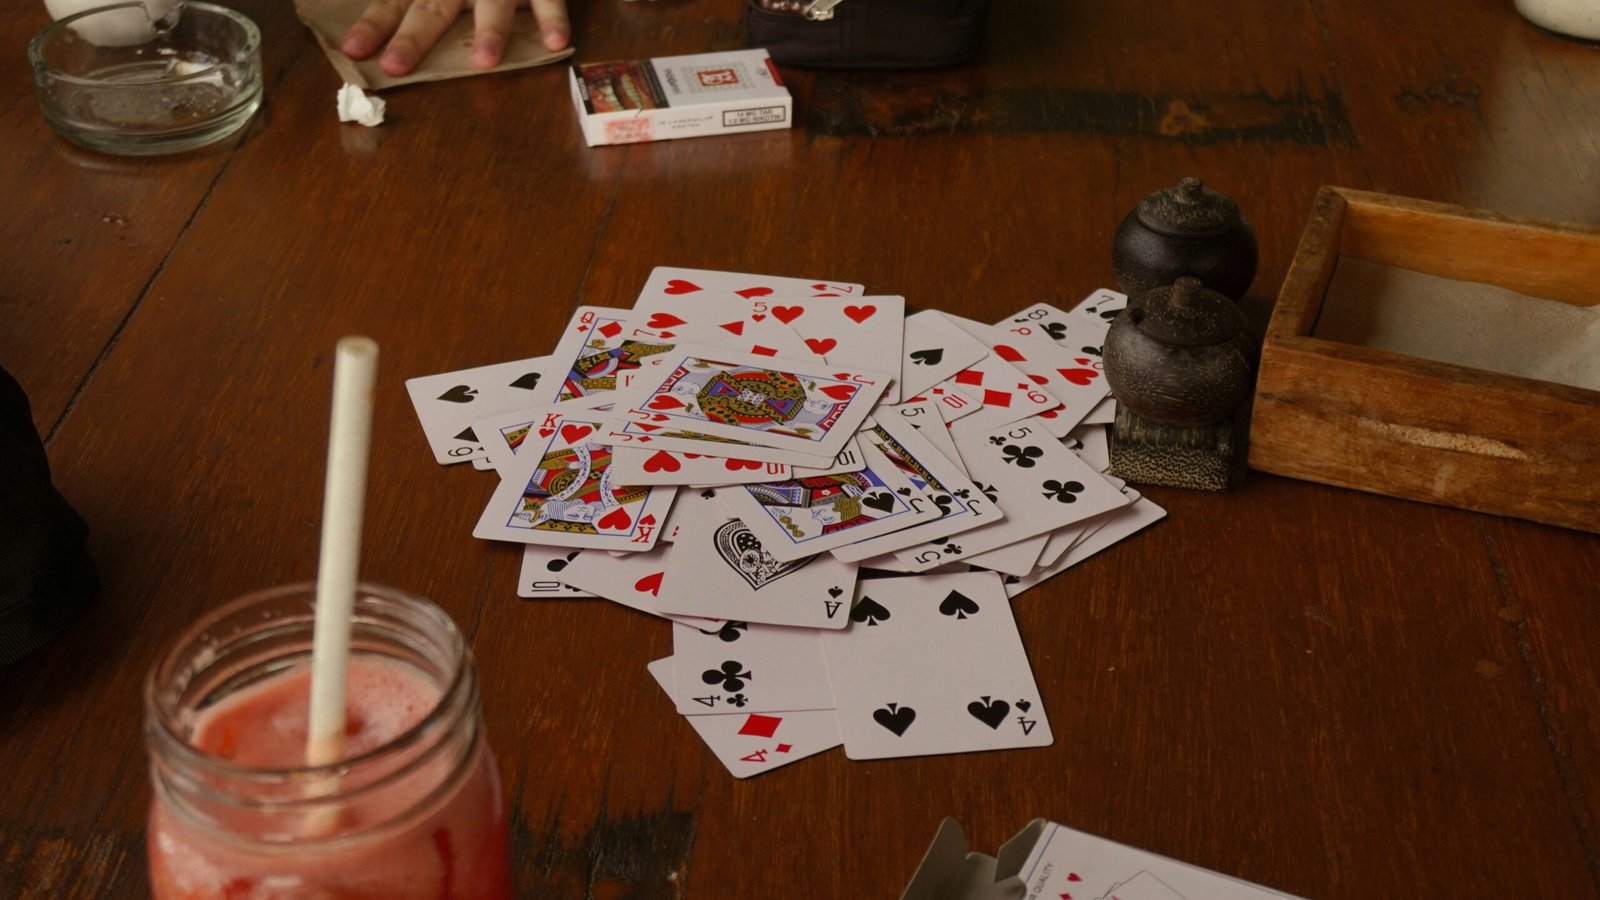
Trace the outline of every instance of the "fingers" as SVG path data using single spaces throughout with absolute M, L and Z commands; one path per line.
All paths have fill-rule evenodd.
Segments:
M 477 0 L 475 7 L 475 30 L 472 52 L 472 64 L 478 68 L 487 69 L 497 66 L 502 60 L 514 9 L 514 0 Z
M 540 27 L 541 38 L 547 49 L 554 50 L 564 49 L 570 41 L 571 29 L 565 0 L 531 0 L 532 9 Z
M 380 66 L 385 73 L 393 77 L 410 73 L 460 13 L 463 0 L 415 0 L 406 11 L 397 30 L 380 58 Z
M 406 10 L 407 0 L 372 0 L 357 21 L 348 31 L 341 46 L 342 51 L 352 59 L 361 60 L 371 57 L 397 29 Z

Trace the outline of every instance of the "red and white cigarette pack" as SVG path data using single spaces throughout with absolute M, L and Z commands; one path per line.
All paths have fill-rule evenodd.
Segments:
M 750 50 L 656 58 L 636 61 L 575 64 L 570 71 L 570 88 L 588 146 L 643 142 L 716 134 L 789 128 L 792 121 L 792 98 L 765 49 Z

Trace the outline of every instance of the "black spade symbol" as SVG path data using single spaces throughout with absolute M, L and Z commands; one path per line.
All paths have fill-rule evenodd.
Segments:
M 941 362 L 943 354 L 942 347 L 912 352 L 909 357 L 914 364 L 933 366 Z
M 1019 699 L 1015 705 L 1018 710 L 1025 713 L 1031 709 L 1031 703 L 1024 699 Z
M 894 496 L 886 491 L 873 491 L 862 496 L 861 500 L 862 504 L 887 514 L 894 508 L 895 502 Z
M 478 440 L 473 429 L 469 426 L 454 437 L 457 439 L 476 443 Z
M 579 551 L 573 551 L 565 556 L 563 559 L 553 559 L 546 563 L 548 571 L 557 573 L 565 569 L 570 563 L 574 559 L 579 555 Z
M 952 590 L 942 602 L 939 609 L 942 614 L 948 616 L 954 616 L 959 619 L 965 619 L 979 612 L 979 607 L 977 603 L 960 592 Z
M 841 588 L 835 586 L 829 588 L 827 592 L 832 598 L 838 598 L 843 592 Z
M 1005 700 L 994 700 L 986 696 L 980 701 L 974 701 L 968 704 L 967 709 L 970 714 L 993 729 L 997 729 L 1004 720 L 1011 707 Z
M 850 614 L 851 620 L 858 623 L 864 623 L 869 626 L 876 626 L 879 622 L 891 618 L 891 612 L 869 597 L 864 597 L 855 605 Z
M 536 372 L 529 372 L 522 375 L 510 383 L 509 387 L 531 390 L 536 387 L 540 379 L 540 373 Z
M 915 710 L 909 707 L 902 707 L 892 703 L 886 707 L 875 710 L 873 714 L 873 720 L 897 736 L 903 736 L 917 716 Z
M 456 403 L 469 403 L 477 396 L 477 390 L 467 385 L 457 385 L 452 387 L 443 394 L 439 396 L 438 400 Z

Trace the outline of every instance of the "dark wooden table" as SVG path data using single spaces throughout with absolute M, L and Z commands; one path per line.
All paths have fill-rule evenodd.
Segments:
M 1600 50 L 1535 31 L 1503 0 L 1431 5 L 1381 0 L 998 2 L 980 60 L 934 73 L 785 73 L 797 100 L 793 130 L 618 148 L 584 148 L 559 67 L 396 90 L 381 130 L 337 124 L 334 72 L 283 1 L 240 0 L 263 29 L 267 105 L 239 141 L 179 158 L 127 161 L 77 151 L 47 130 L 31 94 L 22 47 L 46 15 L 31 1 L 0 21 L 0 361 L 29 390 L 60 488 L 89 519 L 106 586 L 97 603 L 52 645 L 0 673 L 0 897 L 126 897 L 144 894 L 147 787 L 138 688 L 157 652 L 199 611 L 259 587 L 314 575 L 332 345 L 344 333 L 368 333 L 383 345 L 364 572 L 439 600 L 474 638 L 490 731 L 509 787 L 518 882 L 525 897 L 663 898 L 898 897 L 941 817 L 954 814 L 986 851 L 1037 815 L 1297 894 L 1326 897 L 1600 897 L 1600 537 L 1261 475 L 1227 496 L 1150 488 L 1168 520 L 1017 599 L 1016 614 L 1058 739 L 1050 749 L 858 763 L 835 751 L 745 782 L 731 778 L 660 695 L 643 664 L 670 651 L 662 622 L 604 602 L 517 600 L 518 549 L 469 537 L 493 476 L 432 462 L 401 383 L 408 377 L 545 353 L 575 304 L 629 305 L 652 266 L 664 264 L 834 278 L 990 321 L 1040 299 L 1066 305 L 1110 281 L 1109 241 L 1119 218 L 1144 194 L 1193 173 L 1238 199 L 1261 236 L 1262 266 L 1245 309 L 1263 323 L 1319 185 L 1327 183 L 1600 224 Z M 581 60 L 739 48 L 738 0 L 588 2 L 574 9 Z

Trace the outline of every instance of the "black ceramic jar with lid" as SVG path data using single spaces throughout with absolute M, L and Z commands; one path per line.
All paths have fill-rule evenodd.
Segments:
M 1118 402 L 1136 414 L 1154 422 L 1180 426 L 1210 425 L 1224 420 L 1247 399 L 1253 388 L 1256 352 L 1243 312 L 1225 296 L 1206 288 L 1196 278 L 1183 277 L 1170 286 L 1153 289 L 1135 296 L 1110 327 L 1103 348 L 1106 380 Z
M 1198 277 L 1206 287 L 1237 301 L 1251 285 L 1259 262 L 1255 233 L 1232 199 L 1203 185 L 1198 177 L 1185 177 L 1175 186 L 1148 195 L 1124 218 L 1113 241 L 1113 267 L 1119 287 L 1130 296 L 1158 287 L 1169 285 L 1182 276 Z

